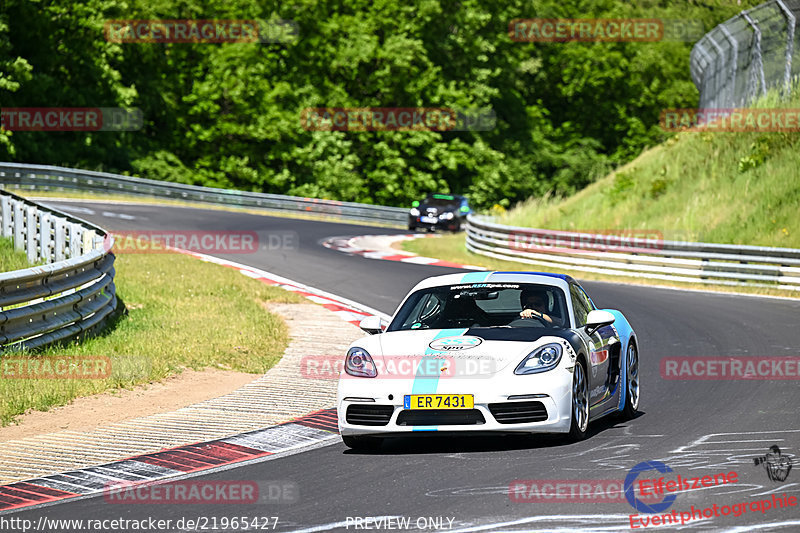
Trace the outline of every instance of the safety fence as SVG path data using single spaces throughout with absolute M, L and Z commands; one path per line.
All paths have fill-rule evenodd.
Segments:
M 20 186 L 28 189 L 55 190 L 67 189 L 146 196 L 167 199 L 181 200 L 239 207 L 259 208 L 300 213 L 313 213 L 351 220 L 393 224 L 406 224 L 408 211 L 402 208 L 290 196 L 188 185 L 99 172 L 50 166 L 10 163 L 0 163 L 0 184 Z
M 788 290 L 800 290 L 800 249 L 672 241 L 655 238 L 628 237 L 621 233 L 612 231 L 607 234 L 598 234 L 535 229 L 501 225 L 484 216 L 470 214 L 466 230 L 466 248 L 475 253 L 499 259 L 535 265 L 619 276 L 726 285 L 744 285 L 766 287 Z
M 773 0 L 742 12 L 716 27 L 697 42 L 691 51 L 690 66 L 692 79 L 700 92 L 699 109 L 724 109 L 745 107 L 772 88 L 778 88 L 784 98 L 790 95 L 791 87 L 800 74 L 800 0 Z
M 12 238 L 15 249 L 24 251 L 32 264 L 42 263 L 25 269 L 0 273 L 0 351 L 11 349 L 31 349 L 83 335 L 101 327 L 116 312 L 117 302 L 114 280 L 114 256 L 111 250 L 113 239 L 105 230 L 88 222 L 52 208 L 43 206 L 6 191 L 0 191 L 0 219 L 3 237 Z

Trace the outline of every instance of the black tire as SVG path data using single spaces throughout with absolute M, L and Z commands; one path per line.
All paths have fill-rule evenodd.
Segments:
M 588 379 L 585 363 L 580 357 L 574 366 L 571 399 L 571 421 L 569 435 L 569 441 L 576 442 L 585 439 L 587 435 L 589 412 L 589 402 Z
M 460 232 L 462 228 L 461 226 L 461 222 L 460 220 L 456 222 L 456 223 L 452 230 L 455 234 L 456 233 Z
M 362 451 L 373 451 L 379 449 L 382 444 L 382 438 L 372 437 L 342 436 L 342 440 L 346 446 L 352 449 Z
M 626 377 L 625 404 L 623 409 L 620 413 L 620 418 L 624 420 L 629 420 L 635 417 L 638 412 L 638 408 L 640 400 L 639 365 L 638 351 L 635 343 L 630 342 L 625 355 L 626 359 Z
M 416 232 L 417 228 L 415 225 L 409 224 L 408 226 L 408 230 Z

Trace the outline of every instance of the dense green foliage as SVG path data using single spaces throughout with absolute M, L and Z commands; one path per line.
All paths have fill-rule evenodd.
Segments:
M 403 206 L 427 191 L 468 193 L 476 206 L 505 205 L 549 191 L 571 193 L 665 138 L 656 124 L 662 108 L 695 106 L 698 96 L 688 71 L 691 43 L 519 43 L 508 38 L 508 22 L 514 18 L 657 17 L 701 20 L 706 30 L 756 2 L 715 0 L 645 0 L 631 3 L 614 0 L 492 0 L 351 0 L 346 2 L 303 0 L 288 2 L 241 0 L 7 0 L 0 3 L 0 107 L 138 107 L 144 112 L 145 128 L 134 132 L 0 132 L 0 159 L 111 171 L 195 184 Z M 355 107 L 373 106 L 396 107 L 428 106 L 493 107 L 498 125 L 489 132 L 310 132 L 300 127 L 301 109 L 324 106 Z M 107 19 L 268 19 L 292 19 L 299 27 L 299 38 L 292 43 L 162 44 L 119 44 L 106 41 L 102 29 Z

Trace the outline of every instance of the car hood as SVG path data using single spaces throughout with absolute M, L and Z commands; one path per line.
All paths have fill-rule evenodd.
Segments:
M 462 328 L 450 330 L 410 330 L 385 333 L 366 338 L 358 344 L 367 350 L 387 374 L 397 374 L 398 361 L 406 357 L 420 362 L 425 359 L 439 359 L 443 368 L 449 367 L 453 375 L 466 376 L 490 375 L 501 371 L 512 365 L 516 366 L 534 349 L 549 342 L 559 342 L 568 330 L 559 330 L 540 328 Z

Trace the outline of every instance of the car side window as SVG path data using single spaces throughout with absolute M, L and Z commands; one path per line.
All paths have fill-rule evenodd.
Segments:
M 586 308 L 590 311 L 595 310 L 596 308 L 591 300 L 585 292 L 581 286 L 575 285 L 578 292 L 579 297 L 584 301 Z
M 576 327 L 580 328 L 586 325 L 588 314 L 591 309 L 591 305 L 588 300 L 588 299 L 581 289 L 575 285 L 570 284 L 570 293 L 572 301 L 576 322 Z

